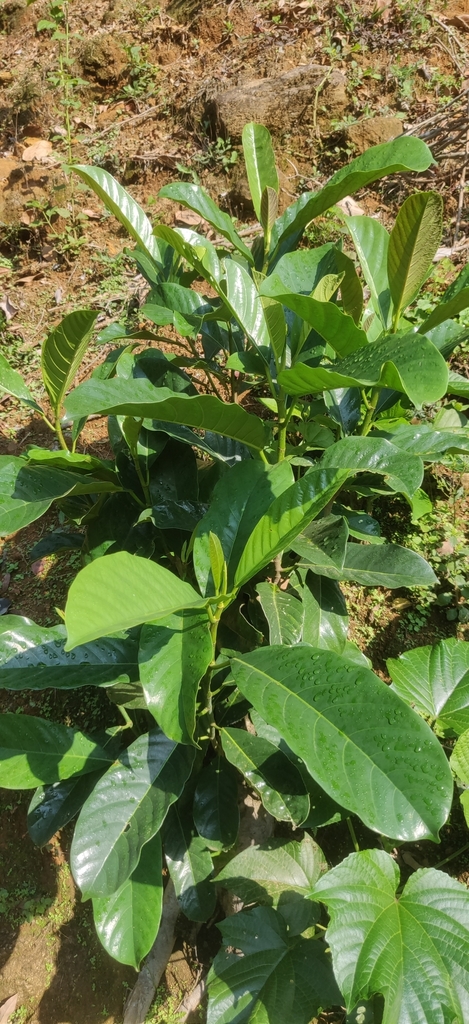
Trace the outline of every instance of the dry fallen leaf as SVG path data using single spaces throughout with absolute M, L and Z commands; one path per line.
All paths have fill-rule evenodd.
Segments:
M 444 556 L 448 556 L 453 554 L 455 544 L 452 538 L 449 538 L 444 540 L 441 546 L 437 551 L 437 554 Z
M 362 207 L 360 207 L 352 197 L 346 196 L 336 204 L 346 215 L 351 216 L 357 216 L 364 215 L 364 211 Z
M 204 223 L 205 223 L 201 215 L 189 210 L 188 211 L 180 211 L 175 214 L 175 222 L 179 225 L 185 227 L 190 227 L 190 228 L 199 226 Z
M 8 1024 L 9 1018 L 14 1012 L 16 1008 L 18 999 L 18 994 L 15 994 L 6 1000 L 0 1008 L 0 1024 Z
M 458 14 L 453 14 L 449 17 L 446 18 L 447 23 L 463 31 L 469 31 L 469 15 L 462 13 Z
M 83 208 L 82 213 L 86 215 L 88 218 L 93 219 L 101 219 L 102 215 L 100 212 L 96 211 L 91 208 Z
M 6 294 L 0 302 L 0 308 L 4 313 L 7 321 L 9 321 L 15 316 L 19 309 L 13 305 Z
M 381 12 L 380 19 L 381 23 L 387 23 L 390 16 L 391 0 L 375 0 L 375 10 Z
M 33 160 L 42 161 L 48 157 L 52 151 L 52 143 L 46 140 L 38 139 L 25 148 L 22 154 L 23 161 L 29 161 Z

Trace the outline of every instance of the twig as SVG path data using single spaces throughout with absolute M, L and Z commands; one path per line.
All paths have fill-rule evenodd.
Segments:
M 177 1008 L 176 1015 L 178 1016 L 179 1024 L 185 1024 L 189 1016 L 196 1011 L 205 996 L 206 990 L 206 978 L 202 977 L 190 993 L 187 994 Z M 179 1014 L 181 1014 L 180 1020 L 179 1018 Z
M 464 46 L 461 42 L 456 33 L 452 30 L 450 26 L 445 24 L 442 20 L 435 15 L 436 14 L 429 13 L 428 16 L 445 31 L 447 35 L 455 41 L 466 57 L 467 57 L 467 52 Z
M 165 890 L 161 923 L 156 939 L 141 971 L 134 987 L 130 994 L 125 1007 L 123 1024 L 144 1024 L 157 987 L 166 968 L 174 945 L 175 935 L 175 927 L 179 912 L 179 907 L 172 882 L 169 881 Z
M 457 211 L 453 242 L 453 247 L 457 243 L 462 216 L 464 203 L 465 186 L 467 165 L 469 158 L 469 96 L 468 94 L 467 105 L 467 126 L 466 135 L 465 158 L 462 168 L 459 189 L 458 209 Z
M 142 120 L 149 119 L 155 115 L 166 106 L 166 101 L 162 103 L 148 108 L 138 114 L 132 116 L 121 121 L 114 122 L 106 128 L 96 134 L 101 137 L 107 134 L 111 131 L 117 128 L 119 129 L 132 123 Z

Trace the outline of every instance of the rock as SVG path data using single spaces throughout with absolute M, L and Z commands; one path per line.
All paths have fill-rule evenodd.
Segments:
M 6 2 L 0 5 L 0 30 L 9 34 L 18 26 L 23 14 L 27 11 L 27 5 L 25 0 L 6 0 Z
M 101 33 L 84 42 L 80 55 L 80 61 L 84 74 L 103 85 L 115 83 L 120 79 L 128 64 L 128 60 L 125 51 L 110 34 Z
M 222 133 L 233 141 L 238 141 L 241 137 L 243 126 L 250 121 L 256 121 L 266 126 L 274 135 L 290 131 L 296 126 L 312 125 L 315 121 L 315 112 L 318 125 L 323 129 L 324 122 L 342 116 L 348 105 L 345 76 L 329 67 L 311 64 L 297 67 L 276 77 L 250 81 L 215 95 L 207 101 L 206 113 L 217 131 Z
M 398 118 L 391 116 L 376 116 L 376 117 L 361 121 L 348 127 L 346 133 L 347 140 L 353 144 L 358 154 L 362 154 L 372 146 L 390 141 L 395 138 L 403 134 L 403 128 L 402 121 Z

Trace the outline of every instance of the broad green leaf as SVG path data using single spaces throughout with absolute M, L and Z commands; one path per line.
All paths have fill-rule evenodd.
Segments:
M 249 785 L 257 791 L 266 810 L 279 820 L 287 821 L 299 826 L 307 817 L 309 812 L 309 799 L 301 775 L 293 763 L 267 739 L 253 735 L 242 729 L 225 728 L 220 731 L 226 758 L 245 776 Z
M 133 239 L 148 256 L 159 263 L 163 263 L 163 255 L 153 234 L 152 225 L 141 207 L 119 183 L 107 172 L 101 168 L 81 165 L 75 165 L 73 169 L 101 200 L 105 206 L 125 228 L 128 233 Z
M 340 578 L 357 582 L 364 586 L 383 586 L 391 589 L 403 587 L 422 586 L 432 586 L 437 580 L 432 568 L 422 557 L 412 550 L 393 544 L 386 544 L 381 546 L 350 543 L 347 547 L 346 557 Z
M 235 573 L 245 547 L 255 527 L 277 496 L 292 486 L 293 473 L 289 463 L 283 462 L 270 467 L 259 461 L 245 460 L 232 468 L 229 473 L 222 476 L 214 489 L 209 509 L 198 525 L 195 536 L 193 552 L 194 566 L 198 583 L 203 594 L 214 594 L 216 590 L 211 573 L 209 538 L 212 531 L 219 538 L 228 568 L 228 590 L 233 589 Z
M 451 638 L 440 641 L 432 646 L 424 646 L 406 652 L 397 659 L 388 659 L 387 664 L 394 688 L 401 698 L 413 706 L 423 715 L 437 720 L 442 727 L 453 729 L 458 735 L 469 728 L 469 643 Z
M 266 427 L 260 418 L 245 411 L 240 405 L 224 403 L 215 396 L 209 395 L 188 396 L 182 393 L 176 394 L 166 388 L 155 388 L 149 380 L 115 378 L 107 381 L 91 380 L 78 386 L 66 400 L 66 412 L 72 419 L 98 412 L 108 415 L 127 415 L 171 422 L 214 432 L 231 438 L 242 443 L 257 452 L 263 448 L 266 442 Z
M 215 890 L 211 882 L 213 871 L 212 857 L 203 839 L 195 833 L 190 816 L 176 803 L 170 809 L 164 824 L 164 851 L 168 868 L 181 909 L 188 919 L 194 921 L 207 921 L 213 914 L 216 904 Z
M 232 847 L 236 840 L 239 828 L 238 785 L 236 774 L 224 757 L 218 756 L 200 771 L 194 797 L 193 812 L 194 822 L 199 834 L 211 850 L 218 851 Z
M 79 731 L 41 718 L 11 713 L 0 714 L 0 787 L 11 789 L 25 789 L 36 788 L 39 784 L 50 783 L 73 776 L 91 773 L 106 767 L 113 758 L 94 739 Z
M 114 465 L 111 460 L 99 459 L 88 454 L 59 450 L 51 450 L 35 447 L 30 447 L 25 454 L 28 466 L 44 466 L 74 472 L 78 475 L 88 472 L 94 474 L 97 478 L 108 479 L 115 479 Z
M 187 261 L 192 268 L 214 288 L 218 291 L 218 283 L 222 275 L 222 268 L 215 248 L 206 238 L 190 230 L 181 228 L 175 229 L 162 224 L 154 226 L 154 235 L 173 248 L 177 254 Z M 162 308 L 163 320 L 155 316 L 156 310 L 153 306 L 151 318 L 153 322 L 158 324 L 172 322 L 180 334 L 185 335 L 194 332 L 186 330 L 189 326 L 186 317 L 170 309 Z M 186 309 L 187 314 L 191 311 L 190 307 Z M 200 317 L 200 326 L 204 318 Z M 169 315 L 170 319 L 166 319 Z
M 173 182 L 160 189 L 159 197 L 170 199 L 199 214 L 205 220 L 220 234 L 224 237 L 251 263 L 253 262 L 250 250 L 240 238 L 233 225 L 232 219 L 228 214 L 221 211 L 202 186 L 185 182 Z
M 277 263 L 275 267 L 275 278 L 282 282 L 284 293 L 301 293 L 305 295 L 311 295 L 316 289 L 324 277 L 337 274 L 338 268 L 336 258 L 338 250 L 331 242 L 322 246 L 311 249 L 299 249 L 295 251 L 286 253 Z
M 285 316 L 282 306 L 277 301 L 262 297 L 261 300 L 271 346 L 273 352 L 277 370 L 281 369 L 283 364 L 286 344 L 286 332 L 287 330 Z
M 91 335 L 97 316 L 97 311 L 85 310 L 78 310 L 65 316 L 57 327 L 48 334 L 43 344 L 41 354 L 41 367 L 43 382 L 49 397 L 54 413 L 58 414 L 61 408 L 65 393 L 70 387 L 90 341 Z
M 328 414 L 341 427 L 343 434 L 347 435 L 352 434 L 361 419 L 361 398 L 360 389 L 351 387 L 353 388 L 341 388 L 329 391 L 324 391 L 323 398 Z
M 66 631 L 64 626 L 43 627 L 30 623 L 13 625 L 0 635 L 0 687 L 14 690 L 70 689 L 89 685 L 100 686 L 138 679 L 138 637 L 103 638 L 75 649 L 73 654 L 64 650 Z
M 41 413 L 41 408 L 33 397 L 29 389 L 25 383 L 21 374 L 12 368 L 5 357 L 0 354 L 0 393 L 11 395 L 19 400 L 25 405 Z
M 438 304 L 427 319 L 419 326 L 419 333 L 425 334 L 440 324 L 448 320 L 453 318 L 462 311 L 468 308 L 469 304 L 469 287 L 465 287 L 458 292 L 454 297 L 447 302 L 443 301 Z
M 65 621 L 68 637 L 66 651 L 120 630 L 128 629 L 141 623 L 167 618 L 171 614 L 184 608 L 202 607 L 205 602 L 188 583 L 184 582 L 168 570 L 152 561 L 122 551 L 95 560 L 87 565 L 77 574 L 69 590 L 65 612 Z
M 449 394 L 465 397 L 469 397 L 469 379 L 453 371 L 449 371 L 449 377 L 448 390 Z
M 48 844 L 57 831 L 61 829 L 78 813 L 108 765 L 100 771 L 72 777 L 40 787 L 35 792 L 28 808 L 27 819 L 28 832 L 31 839 L 40 848 Z
M 311 896 L 326 903 L 331 920 L 326 935 L 332 951 L 334 971 L 349 1010 L 359 1001 L 378 993 L 383 994 L 385 1003 L 382 1024 L 463 1024 L 469 1018 L 469 973 L 467 963 L 469 936 L 469 895 L 465 887 L 446 874 L 434 869 L 419 869 L 409 878 L 399 899 L 395 893 L 400 881 L 396 862 L 384 851 L 368 850 L 351 855 L 316 883 Z
M 12 614 L 5 614 L 0 617 L 0 635 L 5 632 L 9 632 L 11 630 L 22 629 L 23 627 L 36 625 L 31 620 L 23 616 Z
M 267 582 L 257 583 L 256 588 L 261 606 L 268 623 L 270 644 L 282 644 L 293 645 L 301 641 L 305 614 L 302 602 L 294 593 L 284 591 L 275 584 Z
M 394 321 L 398 324 L 401 312 L 415 299 L 431 268 L 433 258 L 441 241 L 443 222 L 443 200 L 437 192 L 418 192 L 409 196 L 401 206 L 389 239 L 387 266 L 390 290 L 394 308 Z
M 344 564 L 349 533 L 346 519 L 340 516 L 329 515 L 311 523 L 307 529 L 291 542 L 291 547 L 300 557 L 299 566 L 309 568 L 314 572 L 336 579 L 340 578 L 340 574 Z
M 438 401 L 446 392 L 448 384 L 448 370 L 445 360 L 436 347 L 424 336 L 413 334 L 402 336 L 391 336 L 375 342 L 336 363 L 331 367 L 321 366 L 313 368 L 298 362 L 294 367 L 279 373 L 279 384 L 291 395 L 304 395 L 314 392 L 352 386 L 378 386 L 406 393 L 417 407 Z
M 438 741 L 426 724 L 368 669 L 360 667 L 334 653 L 305 647 L 290 648 L 277 646 L 258 650 L 248 655 L 235 655 L 231 664 L 236 685 L 266 722 L 277 728 L 295 754 L 303 759 L 309 772 L 332 798 L 353 813 L 358 814 L 367 826 L 390 837 L 406 840 L 428 837 L 438 841 L 438 832 L 448 816 L 452 795 L 452 781 L 447 761 Z
M 158 932 L 161 917 L 163 901 L 162 855 L 160 836 L 158 832 L 150 841 L 143 846 L 139 863 L 131 875 L 115 893 L 107 897 L 93 899 L 93 913 L 96 930 L 101 943 L 108 953 L 117 961 L 131 966 L 138 970 L 141 962 L 151 948 Z
M 357 325 L 359 323 L 363 312 L 363 287 L 355 267 L 354 261 L 341 250 L 336 247 L 334 251 L 336 265 L 339 272 L 343 275 L 340 285 L 340 294 L 341 302 L 344 313 L 349 314 Z
M 242 134 L 243 153 L 250 191 L 257 219 L 261 220 L 261 202 L 264 189 L 271 188 L 278 194 L 279 188 L 279 182 L 270 132 L 261 124 L 250 122 L 244 126 Z
M 364 278 L 369 289 L 372 305 L 385 330 L 389 329 L 391 325 L 391 298 L 387 268 L 387 263 L 389 240 L 389 233 L 381 223 L 373 218 L 364 216 L 344 217 L 343 218 L 353 240 Z
M 453 749 L 450 759 L 450 764 L 457 777 L 465 786 L 469 786 L 469 728 L 460 735 Z
M 284 902 L 287 894 L 294 893 L 304 897 L 308 896 L 317 881 L 327 870 L 327 863 L 321 849 L 306 832 L 300 842 L 280 838 L 272 839 L 258 845 L 251 846 L 234 856 L 229 862 L 216 876 L 216 881 L 235 894 L 245 903 L 258 903 L 276 906 L 279 901 Z
M 430 150 L 420 139 L 402 136 L 392 141 L 372 147 L 335 173 L 325 187 L 315 193 L 306 193 L 293 203 L 277 221 L 272 234 L 270 257 L 272 262 L 280 254 L 288 248 L 293 249 L 308 223 L 347 196 L 375 181 L 385 176 L 402 171 L 424 171 L 434 162 Z
M 175 742 L 187 744 L 193 743 L 196 715 L 196 703 L 199 684 L 213 658 L 213 646 L 210 634 L 210 625 L 206 611 L 175 614 L 155 624 L 144 625 L 141 632 L 139 651 L 140 678 L 147 706 L 166 735 Z
M 417 425 L 399 424 L 396 428 L 385 432 L 377 431 L 373 433 L 383 435 L 398 448 L 405 452 L 420 456 L 425 462 L 436 461 L 441 461 L 441 457 L 444 453 L 451 452 L 469 453 L 469 434 L 456 432 L 435 430 L 430 424 L 421 424 Z M 468 395 L 469 393 L 469 380 L 468 383 Z
M 177 744 L 165 737 L 160 729 L 156 728 L 139 737 L 124 751 L 98 782 L 82 809 L 75 828 L 71 851 L 71 866 L 74 877 L 83 894 L 83 898 L 112 896 L 130 876 L 138 864 L 142 848 L 159 830 L 171 805 L 177 800 L 191 771 L 194 755 L 194 748 Z
M 53 501 L 52 497 L 39 499 L 35 501 L 14 496 L 19 473 L 25 464 L 22 458 L 11 456 L 0 456 L 0 536 L 6 536 L 23 528 L 42 516 L 49 508 Z
M 271 907 L 258 907 L 229 916 L 218 927 L 223 937 L 223 946 L 242 951 L 242 955 L 221 951 L 216 957 L 208 978 L 209 999 L 206 1024 L 283 1024 L 287 1021 L 296 1024 L 308 1024 L 316 1014 L 320 1007 L 340 1004 L 341 998 L 334 979 L 328 954 L 322 941 L 290 934 L 286 918 Z
M 343 358 L 369 345 L 365 332 L 358 328 L 351 316 L 341 311 L 338 306 L 331 302 L 322 302 L 313 297 L 286 292 L 276 273 L 266 278 L 261 287 L 260 293 L 280 302 L 314 327 L 315 331 L 330 344 L 339 357 Z
M 252 279 L 244 268 L 233 260 L 226 260 L 225 264 L 226 280 L 226 293 L 225 300 L 243 331 L 249 339 L 258 349 L 264 346 L 268 348 L 270 344 L 270 336 L 261 299 Z
M 260 221 L 264 231 L 264 246 L 278 215 L 279 201 L 279 194 L 277 190 L 271 187 L 267 186 L 262 193 L 260 211 Z
M 343 650 L 347 638 L 348 628 L 348 618 L 345 600 L 337 583 L 331 579 L 301 570 L 297 574 L 299 583 L 292 581 L 301 595 L 304 611 L 303 641 L 314 647 L 335 651 L 340 654 Z
M 297 536 L 319 513 L 328 503 L 343 484 L 347 475 L 346 471 L 327 469 L 310 469 L 306 474 L 277 497 L 254 527 L 241 555 L 234 577 L 235 586 L 239 587 L 266 565 Z
M 249 715 L 258 736 L 267 739 L 293 763 L 301 775 L 310 800 L 310 807 L 308 816 L 302 824 L 302 828 L 314 828 L 340 820 L 346 812 L 328 795 L 307 770 L 303 760 L 294 753 L 285 741 L 279 731 L 265 721 L 254 708 L 250 707 Z M 348 655 L 344 648 L 344 657 Z
M 395 491 L 404 493 L 408 498 L 419 488 L 422 482 L 424 469 L 421 458 L 408 452 L 404 454 L 399 448 L 389 441 L 371 436 L 364 437 L 350 437 L 342 439 L 327 449 L 321 459 L 321 466 L 342 469 L 349 469 L 351 473 L 365 472 L 383 474 L 390 487 Z

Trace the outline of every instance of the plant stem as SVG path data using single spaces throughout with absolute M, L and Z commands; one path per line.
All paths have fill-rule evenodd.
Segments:
M 360 846 L 359 846 L 355 831 L 351 818 L 347 816 L 347 824 L 350 834 L 354 848 L 355 852 L 360 852 Z
M 442 860 L 435 865 L 434 866 L 435 869 L 438 869 L 455 859 L 461 854 L 465 852 L 469 849 L 469 842 L 461 848 L 447 857 Z
M 380 388 L 374 388 L 372 392 L 370 402 L 360 430 L 360 435 L 365 436 L 369 433 L 374 417 L 380 393 Z
M 54 428 L 58 438 L 61 447 L 64 451 L 69 452 L 69 449 L 65 440 L 61 426 L 60 422 L 60 418 L 59 414 L 56 418 Z
M 287 430 L 288 422 L 286 408 L 286 401 L 285 392 L 280 387 L 277 396 L 278 420 L 278 453 L 277 458 L 279 462 L 284 461 L 286 454 Z

